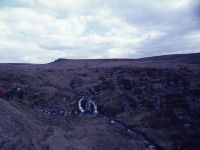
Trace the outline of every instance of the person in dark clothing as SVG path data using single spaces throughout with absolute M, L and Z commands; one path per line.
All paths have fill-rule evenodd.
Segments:
M 0 88 L 0 97 L 1 99 L 4 95 L 4 93 L 3 89 Z
M 8 91 L 6 94 L 6 98 L 9 99 L 18 98 L 19 99 L 23 99 L 24 97 L 24 92 L 22 88 L 21 90 L 21 88 L 17 86 L 18 87 L 12 88 L 9 90 Z
M 8 99 L 12 98 L 11 99 L 16 95 L 16 88 L 11 88 L 13 89 L 8 90 L 6 94 L 6 98 Z
M 17 87 L 17 96 L 19 99 L 23 99 L 24 96 L 24 92 L 21 88 Z

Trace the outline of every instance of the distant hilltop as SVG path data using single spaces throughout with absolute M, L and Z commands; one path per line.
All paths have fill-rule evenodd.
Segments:
M 175 60 L 188 63 L 200 63 L 200 53 L 192 53 L 188 54 L 176 54 L 166 55 L 158 56 L 148 57 L 138 59 L 140 60 L 145 60 L 160 61 L 169 61 L 174 60 L 175 62 Z
M 99 61 L 176 61 L 188 63 L 196 64 L 200 63 L 200 52 L 198 53 L 182 54 L 176 54 L 164 55 L 158 56 L 146 57 L 137 59 L 123 58 L 118 58 L 102 59 L 74 59 L 60 58 L 52 62 L 52 63 L 56 63 L 69 61 L 76 60 L 91 60 L 96 61 L 94 60 Z

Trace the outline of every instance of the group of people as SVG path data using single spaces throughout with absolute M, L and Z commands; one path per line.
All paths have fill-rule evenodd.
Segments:
M 5 92 L 1 87 L 0 90 L 0 98 L 4 98 L 4 97 L 8 99 L 17 97 L 19 99 L 23 99 L 24 97 L 24 90 L 21 88 L 17 86 L 17 87 L 12 88 L 9 90 Z

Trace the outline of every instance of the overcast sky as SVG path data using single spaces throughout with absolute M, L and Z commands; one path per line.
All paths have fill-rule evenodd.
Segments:
M 0 0 L 0 62 L 17 62 L 40 63 L 47 63 L 59 58 L 73 58 L 77 59 L 82 58 L 135 58 L 167 54 L 200 52 L 200 3 L 196 0 Z

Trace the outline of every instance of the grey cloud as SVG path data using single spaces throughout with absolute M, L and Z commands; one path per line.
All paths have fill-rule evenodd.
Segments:
M 171 53 L 182 53 L 195 52 L 199 51 L 198 40 L 200 32 L 200 3 L 196 0 L 182 0 L 182 2 L 189 1 L 189 3 L 180 7 L 171 6 L 177 0 L 157 0 L 153 1 L 145 0 L 128 0 L 124 1 L 120 0 L 113 1 L 109 0 L 68 0 L 72 3 L 65 3 L 69 1 L 58 0 L 55 4 L 55 0 L 41 0 L 36 3 L 32 0 L 28 1 L 10 0 L 0 0 L 0 7 L 4 7 L 0 11 L 0 23 L 6 27 L 0 27 L 0 32 L 5 33 L 0 35 L 0 60 L 8 62 L 30 62 L 43 63 L 51 61 L 60 57 L 75 58 L 98 58 L 125 57 L 134 58 Z M 199 35 L 192 38 L 188 36 L 190 33 Z M 14 55 L 14 48 L 18 54 Z M 40 56 L 41 52 L 45 54 Z M 10 49 L 9 45 L 13 45 Z
M 194 20 L 195 18 L 198 22 L 200 26 L 200 2 L 197 2 L 194 8 L 194 13 L 195 17 Z
M 138 56 L 141 57 L 154 56 L 155 54 L 160 55 L 177 53 L 188 53 L 197 52 L 200 50 L 199 45 L 198 43 L 187 37 L 187 33 L 179 35 L 170 35 L 164 36 L 164 37 L 157 40 L 148 40 L 148 39 L 139 47 L 138 48 Z

